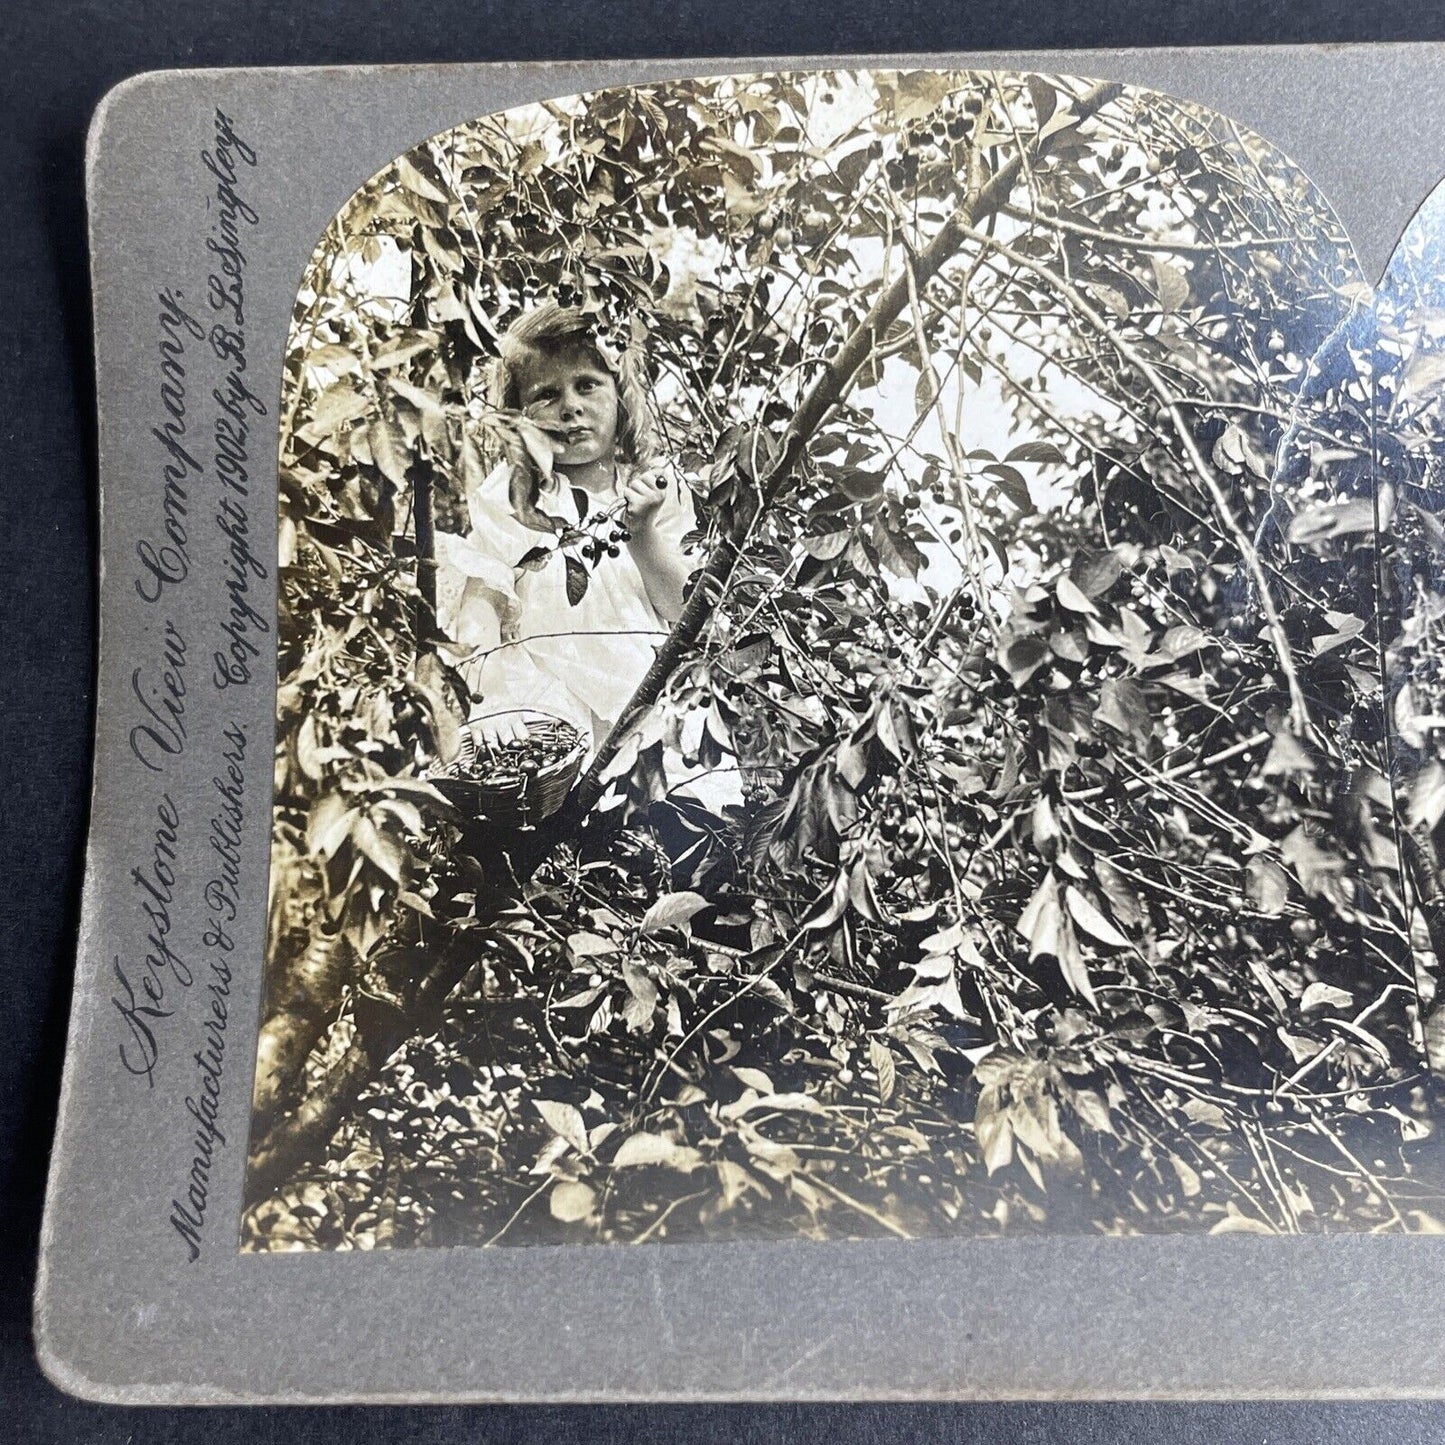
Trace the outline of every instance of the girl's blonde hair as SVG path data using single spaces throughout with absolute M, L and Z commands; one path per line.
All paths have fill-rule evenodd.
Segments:
M 521 411 L 521 377 L 528 356 L 552 356 L 576 348 L 586 350 L 612 378 L 617 387 L 619 412 L 616 445 L 621 460 L 632 465 L 645 465 L 656 456 L 656 444 L 644 367 L 636 348 L 630 345 L 617 354 L 599 343 L 595 317 L 581 309 L 546 300 L 519 316 L 501 337 L 498 355 L 491 364 L 487 378 L 487 400 L 492 407 L 509 412 Z M 529 458 L 523 464 L 532 474 L 531 500 L 534 504 L 541 480 Z

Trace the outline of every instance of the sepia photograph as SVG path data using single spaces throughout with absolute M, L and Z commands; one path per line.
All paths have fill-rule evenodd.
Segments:
M 1373 542 L 1377 557 L 1379 629 L 1403 896 L 1409 910 L 1426 1061 L 1436 1072 L 1445 1067 L 1445 1012 L 1437 1006 L 1438 960 L 1445 956 L 1445 889 L 1440 824 L 1445 815 L 1445 568 L 1445 414 L 1445 292 L 1445 189 L 1437 189 L 1412 219 L 1378 287 L 1370 313 L 1353 321 L 1351 345 L 1358 377 L 1368 379 L 1376 499 Z
M 1435 1124 L 1445 1023 L 1434 1002 L 1445 933 L 1445 432 L 1445 299 L 1437 296 L 1443 206 L 1422 213 L 1376 300 L 1341 224 L 1308 176 L 1274 146 L 1213 109 L 1130 85 L 1007 71 L 823 70 L 624 86 L 484 116 L 422 140 L 358 189 L 321 236 L 297 291 L 281 381 L 276 729 L 268 935 L 241 1242 L 243 1252 L 981 1236 L 1445 1232 L 1445 1164 Z

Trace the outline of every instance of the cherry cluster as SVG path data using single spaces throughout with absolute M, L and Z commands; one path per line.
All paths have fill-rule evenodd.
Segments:
M 590 564 L 595 565 L 604 557 L 620 557 L 621 545 L 629 541 L 632 534 L 626 525 L 624 515 L 620 512 L 599 513 L 595 518 L 583 520 L 591 523 L 591 530 L 583 534 L 585 538 L 580 548 L 581 557 Z
M 884 172 L 889 184 L 895 190 L 903 190 L 916 184 L 921 164 L 943 161 L 953 165 L 955 147 L 969 139 L 977 125 L 985 104 L 979 95 L 969 95 L 963 102 L 961 113 L 950 116 L 936 116 L 929 124 L 912 126 L 905 133 L 902 153 L 888 162 Z M 869 154 L 881 155 L 881 147 L 875 142 Z

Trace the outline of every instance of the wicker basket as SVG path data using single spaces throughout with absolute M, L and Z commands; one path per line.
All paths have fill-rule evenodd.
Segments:
M 430 780 L 457 808 L 493 823 L 527 828 L 550 816 L 561 807 L 579 773 L 588 748 L 583 735 L 573 724 L 547 713 L 521 709 L 497 716 L 515 716 L 526 724 L 530 738 L 524 743 L 489 749 L 480 736 L 481 722 L 469 723 L 463 730 L 461 751 L 453 761 L 432 775 Z M 539 751 L 551 755 L 551 761 L 539 762 Z

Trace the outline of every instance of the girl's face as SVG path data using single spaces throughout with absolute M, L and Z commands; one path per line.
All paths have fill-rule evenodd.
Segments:
M 520 399 L 523 411 L 552 435 L 556 449 L 555 465 L 566 470 L 612 461 L 617 437 L 619 410 L 617 387 L 612 376 L 585 344 L 555 352 L 528 355 L 520 371 Z

